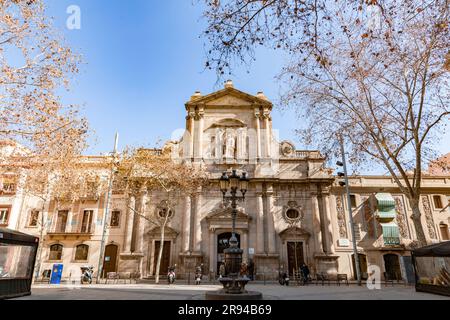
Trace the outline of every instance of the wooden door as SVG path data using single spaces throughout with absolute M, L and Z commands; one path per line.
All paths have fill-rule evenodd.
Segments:
M 166 275 L 170 266 L 170 256 L 171 242 L 169 241 L 164 241 L 163 251 L 162 254 L 159 273 L 161 275 Z M 160 241 L 155 241 L 154 262 L 154 274 L 156 274 L 156 269 L 157 263 L 160 247 Z
M 303 243 L 301 242 L 287 242 L 287 246 L 288 266 L 288 271 L 291 277 L 293 274 L 294 270 L 297 272 L 304 262 L 303 249 Z
M 110 244 L 105 247 L 105 252 L 103 266 L 103 276 L 106 277 L 107 273 L 110 272 L 116 272 L 118 246 L 116 245 Z
M 391 280 L 398 280 L 402 279 L 400 265 L 399 258 L 397 255 L 393 254 L 387 254 L 383 256 L 384 260 L 386 273 L 387 277 Z

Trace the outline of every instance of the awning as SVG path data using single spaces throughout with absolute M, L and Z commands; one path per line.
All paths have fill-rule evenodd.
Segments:
M 447 241 L 427 246 L 423 247 L 413 250 L 413 255 L 419 257 L 450 257 L 450 241 Z
M 375 196 L 377 203 L 377 207 L 378 211 L 377 215 L 379 219 L 384 220 L 386 221 L 384 222 L 388 222 L 391 220 L 395 219 L 396 215 L 396 206 L 395 201 L 391 194 L 387 193 L 377 193 Z
M 383 238 L 385 246 L 386 245 L 399 245 L 400 243 L 399 229 L 396 223 L 395 222 L 392 222 L 388 223 L 381 223 Z

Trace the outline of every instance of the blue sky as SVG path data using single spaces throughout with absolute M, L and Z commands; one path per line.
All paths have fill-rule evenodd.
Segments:
M 202 0 L 133 0 L 125 2 L 114 0 L 47 0 L 48 14 L 54 17 L 56 27 L 62 31 L 68 43 L 74 50 L 82 55 L 85 62 L 70 92 L 63 95 L 64 102 L 81 105 L 95 132 L 88 154 L 97 154 L 111 151 L 115 132 L 120 132 L 119 146 L 136 145 L 153 146 L 158 139 L 169 140 L 173 131 L 185 127 L 185 113 L 184 104 L 197 89 L 206 94 L 221 88 L 214 73 L 203 69 L 205 60 L 203 40 L 199 38 L 205 23 L 201 18 L 202 10 Z M 232 78 L 237 89 L 254 94 L 261 90 L 275 103 L 280 93 L 279 82 L 274 78 L 284 64 L 281 53 L 262 49 L 256 55 L 257 61 L 248 69 L 235 69 L 235 74 Z M 300 148 L 307 148 L 298 141 L 293 131 L 302 125 L 293 111 L 281 111 L 276 104 L 273 114 L 274 128 L 279 130 L 280 138 L 291 140 Z M 65 11 L 69 5 L 78 5 L 81 10 L 81 30 L 70 30 L 66 28 L 66 21 L 69 16 Z M 439 151 L 446 154 L 450 149 L 450 131 L 442 140 Z
M 185 113 L 184 104 L 197 89 L 206 94 L 223 87 L 218 83 L 214 72 L 204 70 L 205 57 L 203 40 L 199 38 L 205 22 L 201 19 L 202 12 L 196 1 L 169 0 L 165 1 L 134 0 L 126 2 L 94 0 L 47 0 L 49 14 L 55 18 L 55 25 L 64 32 L 65 38 L 74 50 L 82 54 L 85 62 L 69 93 L 64 95 L 64 101 L 81 105 L 95 131 L 96 141 L 92 141 L 88 153 L 99 153 L 108 152 L 112 147 L 115 130 L 119 131 L 120 137 L 119 145 L 154 145 L 158 139 L 170 139 L 172 132 L 185 126 Z M 262 49 L 257 56 L 257 61 L 248 69 L 237 70 L 232 78 L 237 89 L 254 94 L 262 90 L 271 100 L 276 100 L 279 94 L 278 85 L 274 77 L 283 65 L 281 55 Z M 295 140 L 294 130 L 296 123 L 292 112 L 273 111 L 274 127 L 280 130 L 280 137 Z M 69 16 L 66 12 L 68 5 L 78 5 L 81 10 L 81 30 L 70 30 L 66 28 L 66 21 Z

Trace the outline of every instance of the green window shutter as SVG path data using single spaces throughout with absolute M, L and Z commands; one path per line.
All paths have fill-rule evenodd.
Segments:
M 382 228 L 384 244 L 387 245 L 399 245 L 400 243 L 399 229 L 396 223 L 390 222 L 392 223 L 383 223 L 381 224 Z
M 384 220 L 384 222 L 388 222 L 393 220 L 396 216 L 396 208 L 395 199 L 388 193 L 379 193 L 375 195 L 375 197 L 377 201 L 377 207 L 378 211 L 377 215 L 380 220 Z

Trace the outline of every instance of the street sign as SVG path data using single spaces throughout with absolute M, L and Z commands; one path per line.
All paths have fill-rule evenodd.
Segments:
M 338 245 L 341 247 L 349 247 L 350 245 L 350 243 L 348 239 L 339 239 L 338 241 Z

